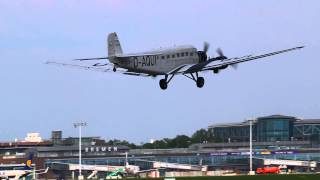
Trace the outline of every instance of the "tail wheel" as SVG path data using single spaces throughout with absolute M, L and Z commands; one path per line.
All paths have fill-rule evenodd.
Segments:
M 196 83 L 198 88 L 202 88 L 204 85 L 204 78 L 202 77 L 198 77 Z
M 168 85 L 167 81 L 165 79 L 161 79 L 159 82 L 160 88 L 163 90 L 167 89 L 167 85 Z

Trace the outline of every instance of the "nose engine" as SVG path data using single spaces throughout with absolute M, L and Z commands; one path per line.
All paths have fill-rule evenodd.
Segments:
M 206 52 L 202 51 L 198 51 L 199 61 L 199 63 L 205 62 L 207 60 L 207 56 Z

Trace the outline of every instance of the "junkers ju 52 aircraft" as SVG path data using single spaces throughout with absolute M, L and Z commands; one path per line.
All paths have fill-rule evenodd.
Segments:
M 203 77 L 199 76 L 199 72 L 208 71 L 212 71 L 216 74 L 230 66 L 235 68 L 240 63 L 254 60 L 303 48 L 303 46 L 297 47 L 255 56 L 253 55 L 241 56 L 243 57 L 227 58 L 219 47 L 217 50 L 218 57 L 208 57 L 207 52 L 209 48 L 209 44 L 205 42 L 204 45 L 203 50 L 198 50 L 192 46 L 176 46 L 171 48 L 155 50 L 141 53 L 127 54 L 123 53 L 117 34 L 115 32 L 108 35 L 108 56 L 95 58 L 74 59 L 80 63 L 75 64 L 59 63 L 60 62 L 49 61 L 46 63 L 52 64 L 75 67 L 106 72 L 119 72 L 127 75 L 144 76 L 148 76 L 155 77 L 160 75 L 165 77 L 159 81 L 160 89 L 167 89 L 167 86 L 174 76 L 178 75 L 182 75 L 194 81 L 199 88 L 203 87 L 205 82 Z M 89 65 L 80 64 L 85 61 L 94 62 Z M 109 59 L 109 62 L 97 62 L 97 61 Z

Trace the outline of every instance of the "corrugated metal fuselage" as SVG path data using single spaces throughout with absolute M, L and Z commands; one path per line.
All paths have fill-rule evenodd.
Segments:
M 182 65 L 189 64 L 194 64 L 199 63 L 199 57 L 197 51 L 197 49 L 191 46 L 186 46 L 182 47 L 175 47 L 170 49 L 134 54 L 123 55 L 120 57 L 114 57 L 109 60 L 116 65 L 116 67 L 124 68 L 131 72 L 142 73 L 153 75 L 164 75 Z

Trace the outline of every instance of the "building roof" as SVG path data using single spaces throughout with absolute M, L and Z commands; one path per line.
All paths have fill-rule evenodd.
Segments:
M 218 124 L 214 124 L 208 127 L 208 128 L 212 128 L 225 127 L 238 127 L 249 126 L 249 120 L 244 121 L 239 123 L 230 123 Z M 255 121 L 257 120 L 253 120 L 253 123 L 257 122 Z
M 17 147 L 23 147 L 44 146 L 52 146 L 52 142 L 50 141 L 34 142 L 28 142 L 22 141 L 24 142 L 1 142 L 0 144 L 0 148 L 4 148 Z
M 320 119 L 301 119 L 296 117 L 283 115 L 269 115 L 271 116 L 267 116 L 259 117 L 254 120 L 253 119 L 253 124 L 260 120 L 278 119 L 289 119 L 293 120 L 295 124 L 320 124 Z M 238 127 L 249 126 L 249 120 L 245 120 L 247 121 L 231 123 L 227 123 L 215 124 L 208 126 L 208 128 L 212 128 L 227 127 Z
M 59 146 L 43 147 L 38 147 L 35 149 L 39 152 L 51 152 L 68 151 L 77 151 L 79 150 L 79 146 L 77 145 L 74 145 L 70 146 Z M 128 150 L 129 148 L 129 147 L 122 145 L 105 145 L 104 147 L 117 147 L 117 149 L 122 150 Z M 103 146 L 82 146 L 82 150 L 86 148 L 95 147 L 101 147 Z
M 303 120 L 299 120 L 294 123 L 296 124 L 319 124 L 320 126 L 320 119 L 301 119 Z
M 199 150 L 206 150 L 219 149 L 238 148 L 245 147 L 249 148 L 249 142 L 233 142 L 229 143 L 202 143 L 193 144 L 189 147 L 190 149 Z M 310 141 L 288 141 L 270 142 L 254 142 L 256 141 L 252 142 L 253 146 L 290 146 L 309 145 L 310 143 Z
M 297 118 L 293 116 L 289 116 L 277 114 L 273 115 L 260 117 L 256 118 L 259 119 L 297 119 Z

